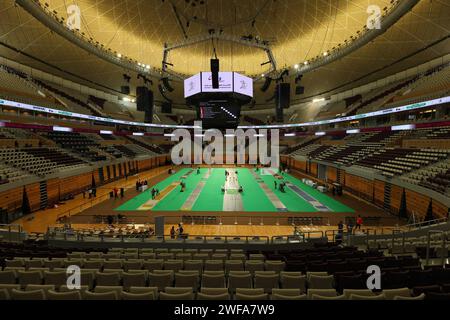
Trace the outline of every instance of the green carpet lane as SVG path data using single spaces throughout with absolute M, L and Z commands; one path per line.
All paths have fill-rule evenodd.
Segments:
M 315 208 L 305 200 L 301 198 L 291 190 L 287 187 L 285 193 L 278 190 L 280 189 L 275 190 L 274 185 L 275 179 L 278 184 L 279 180 L 272 175 L 260 175 L 260 176 L 264 182 L 278 197 L 283 204 L 287 207 L 290 212 L 318 212 Z
M 175 211 L 180 210 L 183 205 L 196 188 L 198 184 L 207 173 L 208 169 L 200 169 L 200 174 L 197 174 L 196 170 L 184 180 L 186 184 L 186 189 L 184 192 L 180 192 L 181 187 L 178 186 L 154 207 L 151 211 Z
M 243 205 L 245 211 L 250 212 L 277 212 L 277 210 L 253 176 L 249 170 L 251 169 L 238 169 L 238 178 L 239 184 L 243 187 L 244 191 L 242 195 Z
M 135 211 L 146 202 L 151 199 L 151 189 L 154 187 L 161 191 L 168 186 L 174 182 L 179 181 L 183 175 L 187 173 L 191 169 L 183 169 L 178 172 L 164 180 L 154 186 L 150 186 L 149 189 L 137 196 L 115 209 L 115 210 L 120 211 Z
M 207 211 L 223 211 L 223 203 L 224 199 L 223 194 L 221 191 L 221 187 L 224 185 L 225 179 L 225 169 L 214 168 L 211 172 L 210 178 L 208 179 L 192 209 L 192 211 L 200 211 L 198 212 Z
M 339 212 L 337 213 L 346 212 L 355 212 L 353 209 L 347 206 L 319 191 L 305 184 L 300 180 L 288 174 L 285 174 L 285 179 L 290 182 L 294 184 L 303 190 L 308 193 L 318 201 L 323 204 L 329 208 L 334 212 Z
M 245 169 L 237 168 L 239 183 L 243 186 L 244 190 L 242 197 L 244 211 L 249 212 L 278 212 L 251 173 L 250 169 Z M 208 212 L 215 212 L 222 211 L 224 198 L 221 189 L 225 182 L 225 169 L 215 168 L 211 170 L 211 174 L 193 207 L 191 211 Z M 208 169 L 201 169 L 201 173 L 197 175 L 196 170 L 185 180 L 187 188 L 185 192 L 181 193 L 179 185 L 152 209 L 152 211 L 175 211 L 180 210 L 183 205 L 207 173 Z M 290 212 L 318 212 L 314 207 L 289 189 L 284 193 L 274 189 L 274 177 L 270 175 L 259 175 L 264 183 L 275 193 Z M 123 204 L 114 210 L 121 211 L 134 211 L 151 199 L 151 194 L 150 190 L 154 187 L 161 191 L 174 182 L 179 182 L 182 176 L 192 169 L 186 168 L 167 178 L 154 186 L 150 186 L 148 190 Z M 312 188 L 303 183 L 298 179 L 290 175 L 285 175 L 285 179 L 294 184 L 309 194 L 334 212 L 355 212 L 351 208 Z

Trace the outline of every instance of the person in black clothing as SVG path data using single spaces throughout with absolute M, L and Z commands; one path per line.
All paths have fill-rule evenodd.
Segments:
M 181 222 L 178 226 L 178 230 L 179 236 L 183 235 L 184 231 L 183 226 L 182 228 Z
M 340 221 L 338 225 L 338 233 L 342 234 L 343 232 L 344 226 L 342 221 Z
M 274 180 L 274 185 L 275 191 L 277 188 L 277 182 L 278 181 Z
M 108 225 L 112 226 L 112 225 L 114 221 L 114 219 L 112 215 L 108 215 L 107 217 L 107 221 Z
M 173 225 L 170 231 L 171 240 L 172 239 L 176 238 L 175 237 L 175 234 L 176 232 L 174 227 Z

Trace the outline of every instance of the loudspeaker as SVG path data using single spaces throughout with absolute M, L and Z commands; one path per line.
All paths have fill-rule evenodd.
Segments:
M 279 103 L 281 106 L 281 108 L 285 108 L 285 109 L 290 107 L 290 84 L 288 83 L 282 83 L 277 86 L 278 95 Z
M 162 81 L 164 86 L 169 92 L 173 92 L 174 90 L 175 89 L 171 86 L 168 78 L 162 78 Z
M 164 216 L 158 216 L 156 217 L 155 218 L 155 235 L 158 236 L 164 236 L 165 218 Z
M 302 86 L 296 86 L 296 87 L 295 91 L 296 95 L 300 95 L 304 94 L 304 89 L 306 89 Z
M 129 95 L 130 93 L 130 87 L 128 86 L 122 86 L 121 88 L 121 92 L 122 94 Z
M 137 111 L 145 112 L 150 104 L 149 97 L 149 91 L 147 87 L 137 87 L 136 90 Z
M 172 103 L 167 102 L 163 102 L 161 108 L 162 113 L 172 114 L 170 113 L 172 113 Z
M 212 83 L 213 89 L 219 89 L 219 77 L 220 63 L 219 59 L 211 59 L 211 65 L 212 79 Z
M 149 104 L 144 111 L 145 112 L 144 117 L 144 122 L 147 123 L 152 123 L 153 121 L 153 93 L 152 91 L 148 91 L 148 98 Z
M 270 77 L 266 77 L 265 80 L 265 81 L 262 87 L 261 86 L 261 91 L 264 92 L 266 92 L 269 88 L 271 84 L 272 80 Z
M 285 108 L 289 108 L 290 104 L 290 84 L 288 83 L 282 83 L 277 85 L 275 97 L 276 97 L 276 121 L 279 122 L 283 122 L 284 120 L 284 110 Z

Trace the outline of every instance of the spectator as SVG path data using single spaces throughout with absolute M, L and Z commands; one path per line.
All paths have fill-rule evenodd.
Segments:
M 363 220 L 361 216 L 359 214 L 356 220 L 356 225 L 355 230 L 361 230 L 361 227 L 363 223 Z
M 171 240 L 172 239 L 176 238 L 175 237 L 175 232 L 176 234 L 175 228 L 173 225 L 170 231 Z

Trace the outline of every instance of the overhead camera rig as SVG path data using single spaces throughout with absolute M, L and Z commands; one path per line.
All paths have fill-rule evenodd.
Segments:
M 187 77 L 168 68 L 174 64 L 168 63 L 170 51 L 191 46 L 199 43 L 216 40 L 236 43 L 245 46 L 256 48 L 264 51 L 268 57 L 268 61 L 261 64 L 262 65 L 270 65 L 270 68 L 263 74 L 267 75 L 277 71 L 277 63 L 268 42 L 259 40 L 258 38 L 251 37 L 238 37 L 227 35 L 222 32 L 217 32 L 212 28 L 207 34 L 201 35 L 184 40 L 176 44 L 171 45 L 165 44 L 163 53 L 162 72 L 180 80 L 183 80 Z M 263 77 L 262 74 L 254 77 L 255 82 Z

